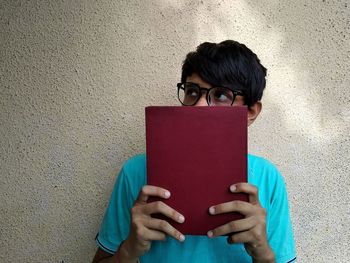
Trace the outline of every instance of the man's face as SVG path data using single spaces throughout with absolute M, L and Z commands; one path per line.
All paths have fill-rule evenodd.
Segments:
M 253 105 L 249 107 L 248 108 L 248 126 L 250 126 L 255 120 L 261 111 L 262 105 L 260 101 L 258 101 Z M 194 73 L 192 75 L 186 78 L 186 82 L 191 82 L 197 84 L 202 88 L 208 89 L 212 87 L 212 85 L 203 80 L 198 74 Z M 208 105 L 205 92 L 204 94 L 203 92 L 200 98 L 194 106 L 208 106 Z M 239 95 L 237 95 L 232 106 L 243 106 L 244 104 L 244 97 Z

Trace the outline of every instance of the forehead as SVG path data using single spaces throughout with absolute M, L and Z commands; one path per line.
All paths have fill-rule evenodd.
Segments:
M 198 84 L 201 87 L 206 88 L 210 88 L 213 86 L 211 85 L 202 79 L 198 74 L 194 73 L 186 78 L 186 82 L 190 82 Z

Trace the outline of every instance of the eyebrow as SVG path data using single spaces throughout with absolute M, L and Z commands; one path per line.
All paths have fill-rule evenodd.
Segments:
M 187 83 L 188 83 L 196 85 L 200 87 L 201 88 L 209 89 L 213 87 L 217 87 L 218 86 L 212 85 L 210 86 L 212 87 L 204 87 L 200 85 L 197 83 L 189 81 L 184 82 Z

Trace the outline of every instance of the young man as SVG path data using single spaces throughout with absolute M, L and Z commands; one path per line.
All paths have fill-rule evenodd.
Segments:
M 154 213 L 160 213 L 182 224 L 186 219 L 178 212 L 161 202 L 146 203 L 150 195 L 168 199 L 171 194 L 168 190 L 146 184 L 146 155 L 136 155 L 126 162 L 120 172 L 98 235 L 96 241 L 99 247 L 93 262 L 119 262 L 123 263 L 148 262 L 211 262 L 291 262 L 295 260 L 295 251 L 286 190 L 284 180 L 275 167 L 265 159 L 248 154 L 248 183 L 240 183 L 229 186 L 232 192 L 241 192 L 249 195 L 249 202 L 235 201 L 208 207 L 209 212 L 213 215 L 237 211 L 246 216 L 242 219 L 230 222 L 208 232 L 207 236 L 185 236 L 165 221 L 150 217 Z M 206 42 L 198 46 L 196 51 L 188 54 L 183 64 L 181 81 L 178 85 L 178 97 L 183 106 L 225 106 L 246 105 L 248 109 L 248 125 L 252 124 L 259 114 L 262 107 L 261 100 L 265 86 L 266 69 L 261 65 L 257 56 L 244 45 L 231 40 L 227 40 L 218 44 Z M 229 233 L 234 233 L 228 237 L 223 236 Z

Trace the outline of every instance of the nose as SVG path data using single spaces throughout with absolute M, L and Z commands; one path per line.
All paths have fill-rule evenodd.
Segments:
M 206 98 L 206 94 L 204 93 L 197 102 L 194 106 L 208 106 L 208 104 Z

